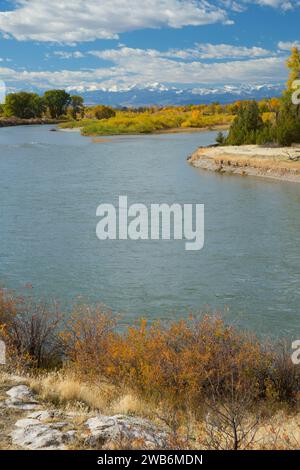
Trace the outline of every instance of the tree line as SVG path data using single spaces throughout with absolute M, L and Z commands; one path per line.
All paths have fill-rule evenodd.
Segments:
M 107 119 L 116 116 L 116 111 L 109 106 L 99 105 L 86 107 L 84 104 L 84 98 L 78 95 L 71 95 L 64 90 L 60 89 L 47 90 L 42 96 L 36 93 L 23 91 L 7 94 L 4 105 L 0 105 L 0 116 L 7 118 L 31 119 L 44 118 L 73 120 L 80 120 L 86 118 L 90 118 L 98 120 Z
M 14 117 L 22 119 L 32 119 L 45 117 L 49 117 L 53 119 L 58 119 L 69 114 L 74 120 L 79 117 L 83 117 L 84 111 L 84 101 L 82 97 L 78 95 L 71 95 L 64 90 L 55 89 L 46 91 L 42 97 L 36 93 L 24 92 L 11 93 L 6 96 L 5 104 L 3 105 L 1 110 L 4 117 Z
M 260 104 L 255 101 L 250 101 L 241 103 L 237 114 L 231 126 L 227 138 L 220 132 L 217 138 L 217 143 L 221 145 L 248 145 L 252 144 L 265 145 L 275 144 L 285 146 L 300 143 L 300 105 L 293 103 L 292 96 L 295 91 L 295 81 L 300 78 L 300 52 L 298 48 L 294 47 L 291 52 L 291 55 L 287 62 L 287 66 L 290 71 L 286 89 L 279 100 L 273 100 L 274 105 L 271 113 L 264 113 Z

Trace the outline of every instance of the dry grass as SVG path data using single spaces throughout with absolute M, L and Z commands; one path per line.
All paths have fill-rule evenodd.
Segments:
M 72 371 L 67 369 L 59 372 L 51 372 L 26 379 L 28 384 L 40 397 L 44 402 L 53 404 L 59 407 L 88 412 L 95 411 L 105 414 L 122 414 L 149 417 L 150 406 L 136 396 L 132 393 L 122 390 L 114 385 L 104 382 L 92 383 L 79 380 Z
M 145 416 L 145 410 L 148 410 L 149 414 L 150 410 L 149 404 L 145 404 L 141 399 L 131 393 L 120 396 L 120 397 L 112 403 L 110 409 L 113 414 L 121 414 L 141 416 Z
M 291 414 L 285 411 L 280 411 L 263 423 L 257 430 L 256 439 L 257 440 L 256 447 L 261 449 L 276 450 L 284 449 L 293 450 L 298 450 L 300 446 L 300 414 Z
M 108 408 L 111 402 L 115 399 L 116 393 L 115 387 L 104 383 L 95 384 L 85 383 L 76 379 L 75 375 L 70 372 L 51 372 L 47 374 L 39 375 L 30 379 L 29 385 L 45 402 L 49 402 L 57 406 L 88 410 L 91 409 L 103 412 Z

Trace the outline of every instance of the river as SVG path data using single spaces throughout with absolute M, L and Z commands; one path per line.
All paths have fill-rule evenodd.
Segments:
M 186 163 L 186 157 L 199 146 L 214 143 L 215 132 L 142 136 L 109 137 L 105 142 L 93 143 L 92 139 L 75 132 L 49 132 L 50 126 L 25 126 L 0 129 L 0 282 L 5 287 L 27 292 L 25 286 L 31 284 L 30 294 L 47 299 L 56 299 L 66 306 L 77 300 L 91 303 L 100 302 L 122 315 L 126 323 L 140 317 L 167 319 L 187 316 L 190 312 L 211 311 L 225 312 L 229 321 L 260 334 L 300 336 L 300 185 L 256 178 L 222 175 L 193 168 Z M 200 203 L 205 205 L 205 247 L 199 252 L 185 252 L 183 241 L 99 241 L 96 236 L 96 207 L 103 202 L 117 204 L 119 195 L 127 195 L 129 203 Z

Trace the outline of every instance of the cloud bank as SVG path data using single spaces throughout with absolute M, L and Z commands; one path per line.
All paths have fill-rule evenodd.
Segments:
M 117 38 L 120 33 L 141 29 L 166 27 L 173 28 L 179 28 L 190 25 L 196 26 L 217 23 L 223 23 L 228 21 L 227 14 L 225 10 L 204 0 L 105 0 L 98 1 L 92 0 L 72 0 L 72 2 L 63 2 L 59 0 L 19 0 L 15 10 L 0 12 L 0 31 L 7 37 L 13 37 L 18 40 L 30 40 L 68 43 Z
M 58 0 L 17 0 L 11 3 L 11 11 L 0 11 L 0 32 L 7 38 L 12 37 L 18 40 L 28 40 L 64 43 L 74 43 L 99 39 L 112 39 L 125 32 L 148 28 L 181 28 L 185 26 L 198 26 L 219 23 L 232 24 L 232 19 L 230 17 L 232 12 L 238 13 L 244 10 L 251 4 L 287 11 L 299 6 L 299 0 L 242 0 L 238 2 L 234 0 L 213 1 L 201 0 L 75 0 L 69 2 Z

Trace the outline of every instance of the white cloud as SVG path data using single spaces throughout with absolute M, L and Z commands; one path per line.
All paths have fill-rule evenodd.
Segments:
M 255 3 L 264 6 L 269 6 L 275 8 L 279 8 L 285 11 L 293 9 L 293 8 L 299 4 L 299 2 L 298 1 L 290 0 L 292 1 L 286 0 L 262 0 L 252 1 L 247 2 L 247 0 L 245 1 L 248 3 Z
M 70 52 L 64 51 L 55 51 L 54 50 L 53 55 L 58 57 L 62 59 L 80 58 L 84 58 L 84 54 L 79 51 Z M 46 56 L 49 57 L 49 56 L 50 55 Z
M 119 71 L 121 75 L 125 75 L 129 81 L 133 81 L 137 83 L 143 82 L 182 83 L 219 83 L 229 81 L 273 80 L 274 76 L 285 78 L 284 59 L 279 57 L 257 58 L 249 60 L 206 63 L 195 60 L 188 62 L 181 60 L 174 60 L 168 57 L 156 50 L 146 50 L 123 47 L 122 48 L 102 51 L 91 51 L 92 54 L 103 59 L 107 59 L 113 62 L 113 66 L 114 71 Z
M 64 2 L 60 0 L 16 0 L 16 10 L 0 12 L 0 31 L 7 37 L 13 37 L 19 40 L 30 40 L 72 43 L 82 41 L 89 41 L 97 39 L 109 39 L 118 37 L 119 33 L 146 28 L 159 28 L 163 27 L 178 28 L 188 25 L 202 25 L 228 21 L 227 14 L 225 10 L 204 0 L 103 0 L 99 1 L 93 0 L 72 0 L 72 2 Z
M 238 46 L 227 44 L 211 44 L 207 43 L 203 44 L 198 43 L 192 48 L 184 50 L 175 50 L 169 51 L 163 55 L 167 57 L 176 57 L 184 59 L 225 59 L 229 58 L 233 59 L 237 58 L 254 57 L 261 57 L 271 55 L 271 52 L 267 50 L 260 47 L 248 47 Z
M 224 0 L 220 2 L 225 6 L 223 7 L 231 8 L 233 11 L 238 12 L 244 11 L 248 5 L 253 4 L 265 7 L 270 7 L 278 9 L 285 11 L 292 10 L 298 6 L 299 6 L 299 0 L 241 0 L 238 2 L 234 0 Z
M 92 69 L 49 71 L 21 71 L 5 68 L 0 68 L 0 79 L 7 81 L 8 85 L 19 83 L 23 87 L 28 84 L 42 88 L 60 87 L 70 89 L 77 89 L 126 88 L 136 85 L 143 86 L 150 83 L 158 82 L 163 84 L 188 86 L 198 84 L 248 83 L 272 82 L 275 76 L 277 81 L 284 80 L 286 76 L 286 70 L 284 66 L 285 57 L 258 57 L 245 60 L 231 60 L 223 62 L 204 63 L 198 60 L 187 61 L 163 56 L 158 50 L 147 50 L 122 47 L 121 48 L 102 51 L 91 51 L 92 54 L 112 62 L 109 66 Z
M 121 62 L 123 58 L 130 58 L 134 57 L 138 58 L 163 58 L 187 60 L 200 59 L 204 60 L 213 59 L 228 59 L 251 58 L 271 56 L 271 52 L 265 49 L 258 47 L 249 47 L 237 46 L 226 44 L 204 44 L 196 43 L 194 47 L 185 49 L 172 49 L 165 51 L 160 51 L 153 49 L 147 49 L 129 48 L 125 46 L 122 46 L 117 49 L 99 50 L 101 51 L 93 50 L 87 52 L 89 54 L 99 58 L 117 62 Z
M 289 42 L 285 42 L 281 41 L 278 44 L 278 48 L 283 51 L 290 51 L 293 47 L 297 47 L 300 48 L 300 41 Z
M 0 30 L 5 38 L 13 37 L 19 40 L 45 41 L 72 44 L 77 42 L 117 38 L 120 33 L 147 28 L 179 28 L 190 25 L 197 26 L 218 23 L 233 24 L 229 17 L 231 12 L 239 13 L 252 4 L 271 7 L 286 11 L 299 6 L 299 0 L 191 0 L 73 0 L 69 2 L 58 0 L 11 0 L 12 7 L 11 11 L 0 11 Z

